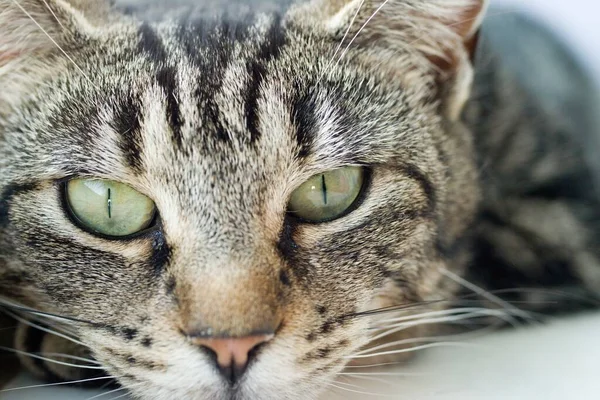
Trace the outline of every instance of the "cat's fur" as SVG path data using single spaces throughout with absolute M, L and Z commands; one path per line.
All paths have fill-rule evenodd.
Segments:
M 0 295 L 13 303 L 79 320 L 58 320 L 90 350 L 21 325 L 16 338 L 19 349 L 91 355 L 137 397 L 148 399 L 291 399 L 316 397 L 354 353 L 369 342 L 373 318 L 357 314 L 384 307 L 426 302 L 414 312 L 447 308 L 461 289 L 454 274 L 493 289 L 532 287 L 558 288 L 590 297 L 600 292 L 600 201 L 597 172 L 584 149 L 597 142 L 593 85 L 556 40 L 541 28 L 519 17 L 504 17 L 484 27 L 481 38 L 476 34 L 486 6 L 482 0 L 391 0 L 382 7 L 346 50 L 346 46 L 382 3 L 369 1 L 313 0 L 274 14 L 270 4 L 231 7 L 222 19 L 205 19 L 215 5 L 172 10 L 166 16 L 155 8 L 126 7 L 123 13 L 98 0 L 0 0 Z M 62 183 L 71 177 L 104 178 L 126 183 L 155 200 L 160 214 L 157 225 L 141 236 L 123 241 L 98 238 L 72 224 L 63 206 Z M 348 165 L 366 165 L 371 171 L 361 206 L 343 218 L 323 224 L 302 224 L 285 213 L 289 194 L 313 174 Z M 233 387 L 217 373 L 209 353 L 194 345 L 181 331 L 211 327 L 215 335 L 242 336 L 264 328 L 276 330 L 276 337 L 264 346 L 241 380 Z M 25 365 L 50 379 L 74 379 L 84 371 L 23 357 Z M 385 337 L 385 341 L 424 334 L 433 328 L 428 324 Z M 528 290 L 522 299 L 531 300 L 542 292 Z M 552 308 L 566 304 L 553 296 Z

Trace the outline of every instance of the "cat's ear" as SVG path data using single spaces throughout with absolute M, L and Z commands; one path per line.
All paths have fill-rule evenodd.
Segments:
M 377 58 L 378 52 L 386 59 L 416 76 L 415 71 L 421 73 L 424 79 L 431 78 L 437 96 L 441 98 L 446 116 L 451 119 L 458 119 L 470 92 L 473 76 L 472 60 L 477 43 L 478 33 L 489 0 L 315 0 L 309 6 L 300 12 L 300 18 L 317 26 L 336 41 L 344 39 L 342 50 L 352 41 L 351 48 L 362 49 L 368 56 Z
M 53 52 L 60 51 L 60 47 L 76 40 L 81 40 L 91 28 L 90 22 L 109 6 L 100 6 L 106 2 L 99 0 L 0 0 L 0 75 L 2 72 L 2 68 L 19 61 L 27 62 L 34 58 L 38 59 Z M 91 19 L 87 14 L 91 15 Z

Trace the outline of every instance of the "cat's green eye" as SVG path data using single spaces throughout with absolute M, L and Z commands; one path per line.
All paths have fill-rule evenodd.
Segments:
M 324 222 L 339 218 L 346 214 L 353 206 L 360 194 L 365 180 L 365 172 L 363 167 L 344 167 L 313 176 L 294 191 L 291 196 L 288 206 L 289 213 L 309 222 Z
M 149 227 L 155 216 L 155 203 L 144 195 L 124 184 L 108 180 L 90 179 L 71 179 L 66 185 L 66 198 L 69 210 L 76 220 L 87 229 L 100 234 L 112 237 L 123 237 L 137 233 Z

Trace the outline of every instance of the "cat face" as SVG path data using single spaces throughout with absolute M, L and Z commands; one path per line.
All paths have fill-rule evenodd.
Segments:
M 0 294 L 35 307 L 90 322 L 77 324 L 77 334 L 103 366 L 135 395 L 144 398 L 212 399 L 293 398 L 317 396 L 371 336 L 371 319 L 360 314 L 370 310 L 448 296 L 453 289 L 441 279 L 440 267 L 460 271 L 465 256 L 456 249 L 472 218 L 478 197 L 469 136 L 457 119 L 469 85 L 468 45 L 478 18 L 465 26 L 455 24 L 482 12 L 479 1 L 458 1 L 453 8 L 406 1 L 384 8 L 350 47 L 345 46 L 380 5 L 366 2 L 323 1 L 296 6 L 281 15 L 250 15 L 241 22 L 170 19 L 164 22 L 142 22 L 95 4 L 25 1 L 19 6 L 4 0 L 0 2 L 0 83 L 10 89 L 0 96 L 0 154 L 2 206 L 0 217 L 0 277 L 18 277 L 19 284 Z M 156 211 L 141 231 L 123 236 L 105 235 L 81 222 L 70 203 L 70 188 L 77 179 L 123 185 L 150 200 Z M 306 181 L 343 168 L 361 171 L 356 196 L 345 211 L 323 221 L 309 221 L 290 209 L 290 198 Z M 61 51 L 26 17 L 26 11 L 54 38 Z M 235 363 L 247 356 L 238 371 L 226 370 L 226 355 Z M 236 339 L 236 349 L 228 353 L 218 346 Z M 335 52 L 353 20 L 345 45 Z M 407 28 L 420 19 L 423 31 Z

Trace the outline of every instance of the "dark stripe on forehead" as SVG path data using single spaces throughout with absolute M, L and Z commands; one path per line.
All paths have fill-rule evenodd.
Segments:
M 282 48 L 287 42 L 286 34 L 281 23 L 281 18 L 276 16 L 267 32 L 264 40 L 260 46 L 255 57 L 247 63 L 246 68 L 250 78 L 247 86 L 244 92 L 246 125 L 247 129 L 250 133 L 250 142 L 252 143 L 260 139 L 261 135 L 258 128 L 258 117 L 257 108 L 258 100 L 261 94 L 261 86 L 266 74 L 266 67 L 269 61 L 276 59 L 280 54 Z
M 140 27 L 138 32 L 140 40 L 138 49 L 141 53 L 146 54 L 154 61 L 157 62 L 165 60 L 167 55 L 163 45 L 160 39 L 155 31 L 148 23 L 144 22 Z
M 300 89 L 296 88 L 295 98 L 292 107 L 292 118 L 296 132 L 296 138 L 298 149 L 298 155 L 301 159 L 305 157 L 310 153 L 314 140 L 314 135 L 318 126 L 318 122 L 316 116 L 317 105 L 314 98 L 311 94 L 301 93 Z
M 265 39 L 261 45 L 255 60 L 266 63 L 273 59 L 275 59 L 280 55 L 282 47 L 287 43 L 286 33 L 282 25 L 282 21 L 280 15 L 274 16 L 270 27 L 266 34 Z
M 247 65 L 247 67 L 250 78 L 248 85 L 245 90 L 244 97 L 246 127 L 250 134 L 250 142 L 252 143 L 257 141 L 260 137 L 260 133 L 258 127 L 258 119 L 257 108 L 258 98 L 260 94 L 260 88 L 264 75 L 264 68 L 260 63 L 252 62 Z
M 172 131 L 172 140 L 176 149 L 181 151 L 183 148 L 183 140 L 181 130 L 183 123 L 177 98 L 177 72 L 175 68 L 171 67 L 164 67 L 157 72 L 156 78 L 159 85 L 163 90 L 166 97 L 166 114 L 168 123 Z
M 218 141 L 225 142 L 229 142 L 231 138 L 225 129 L 220 119 L 219 110 L 219 106 L 214 102 L 210 102 L 212 103 L 206 105 L 203 111 L 203 126 L 207 127 L 207 128 L 212 130 L 214 135 Z
M 201 73 L 194 94 L 202 121 L 201 125 L 206 133 L 210 132 L 218 141 L 227 142 L 231 139 L 226 131 L 221 120 L 219 107 L 214 100 L 214 95 L 221 90 L 224 75 L 233 56 L 235 42 L 243 39 L 248 34 L 248 25 L 242 22 L 216 21 L 201 21 L 190 21 L 181 26 L 177 34 L 180 44 L 188 58 Z
M 232 55 L 235 43 L 240 42 L 245 38 L 248 33 L 248 25 L 242 22 L 237 22 L 214 20 L 194 20 L 190 21 L 182 21 L 177 30 L 175 36 L 188 59 L 203 72 L 207 72 L 212 79 L 208 79 L 208 82 L 220 77 L 215 76 L 215 72 L 222 72 L 223 67 L 227 64 Z
M 130 168 L 137 173 L 141 172 L 143 167 L 140 153 L 143 146 L 143 139 L 141 133 L 141 122 L 142 114 L 140 101 L 129 94 L 115 111 L 113 123 L 113 128 L 120 136 L 119 146 L 123 152 L 126 160 Z

